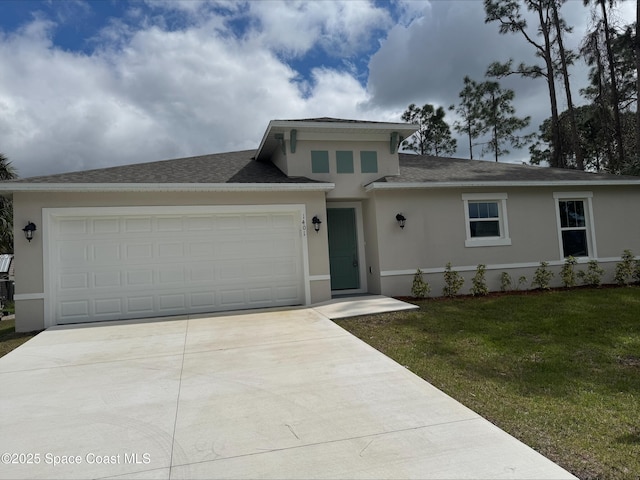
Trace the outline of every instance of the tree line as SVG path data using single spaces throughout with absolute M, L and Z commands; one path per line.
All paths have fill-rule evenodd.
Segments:
M 591 14 L 592 26 L 582 41 L 578 52 L 565 47 L 564 38 L 572 29 L 562 17 L 561 10 L 567 0 L 484 0 L 485 23 L 497 24 L 500 34 L 518 36 L 530 46 L 537 59 L 532 65 L 514 60 L 489 64 L 482 82 L 465 76 L 458 104 L 449 106 L 459 118 L 453 124 L 454 129 L 468 140 L 469 158 L 474 159 L 474 147 L 482 146 L 481 155 L 491 152 L 495 160 L 509 153 L 508 148 L 521 148 L 529 144 L 530 163 L 590 171 L 640 175 L 640 38 L 637 31 L 640 18 L 640 7 L 636 1 L 636 23 L 619 27 L 610 20 L 618 0 L 582 0 Z M 422 154 L 451 155 L 456 151 L 456 142 L 446 121 L 444 108 L 427 104 L 422 107 L 411 104 L 402 116 L 402 120 L 419 125 L 418 133 L 402 143 L 407 148 Z M 545 82 L 551 115 L 539 126 L 538 132 L 525 135 L 520 132 L 530 125 L 530 117 L 517 117 L 513 103 L 515 91 L 501 87 L 499 80 L 512 75 Z M 569 67 L 581 56 L 589 66 L 588 86 L 578 92 L 588 103 L 575 107 Z M 562 101 L 568 106 L 561 113 L 558 106 Z M 564 98 L 559 98 L 559 84 L 564 92 Z

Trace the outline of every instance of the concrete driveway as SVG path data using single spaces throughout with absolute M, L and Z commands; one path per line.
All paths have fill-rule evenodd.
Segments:
M 220 316 L 56 327 L 44 332 L 0 360 L 0 478 L 129 478 L 152 479 L 242 478 L 532 478 L 574 478 L 570 474 L 344 330 L 312 308 Z

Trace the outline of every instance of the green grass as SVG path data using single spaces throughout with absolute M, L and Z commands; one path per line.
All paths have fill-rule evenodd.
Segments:
M 343 327 L 546 456 L 581 478 L 640 478 L 640 287 L 583 289 L 473 298 L 442 299 L 421 301 L 419 311 L 374 315 L 336 321 Z
M 19 333 L 15 333 L 15 320 L 2 320 L 0 323 L 0 358 L 24 343 L 31 338 L 32 338 L 39 332 Z

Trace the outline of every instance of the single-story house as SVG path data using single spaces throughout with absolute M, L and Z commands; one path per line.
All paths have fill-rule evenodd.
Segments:
M 193 314 L 242 309 L 313 304 L 343 294 L 410 295 L 413 275 L 420 267 L 436 296 L 442 291 L 444 266 L 449 262 L 467 278 L 461 293 L 468 292 L 477 264 L 486 264 L 489 288 L 499 290 L 502 271 L 516 279 L 525 274 L 530 282 L 539 263 L 546 260 L 557 273 L 566 256 L 578 257 L 582 263 L 595 258 L 610 276 L 624 249 L 640 252 L 640 178 L 520 165 L 398 153 L 399 143 L 417 130 L 409 124 L 319 118 L 271 121 L 257 149 L 21 179 L 0 184 L 0 193 L 12 193 L 14 202 L 17 329 L 23 331 L 70 323 Z M 29 223 L 34 230 L 29 241 L 23 230 Z

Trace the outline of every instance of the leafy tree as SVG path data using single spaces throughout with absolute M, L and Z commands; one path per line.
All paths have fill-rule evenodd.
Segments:
M 537 56 L 543 59 L 544 65 L 526 65 L 522 63 L 516 67 L 513 64 L 513 60 L 503 63 L 496 62 L 489 67 L 489 75 L 499 78 L 509 75 L 517 74 L 527 78 L 545 78 L 548 87 L 551 109 L 551 122 L 552 138 L 549 161 L 552 166 L 561 166 L 560 157 L 559 119 L 555 83 L 556 67 L 552 51 L 555 41 L 552 35 L 553 21 L 550 0 L 484 0 L 485 16 L 485 23 L 498 22 L 500 34 L 515 33 L 520 33 L 534 49 Z M 532 32 L 529 30 L 527 22 L 522 13 L 521 6 L 525 7 L 536 14 L 538 21 Z M 542 41 L 536 40 L 536 35 L 542 36 Z
M 13 210 L 11 197 L 0 196 L 0 253 L 9 253 L 13 252 Z M 0 153 L 0 182 L 17 178 L 16 170 L 6 156 Z
M 636 66 L 635 49 L 636 40 L 634 29 L 630 26 L 623 33 L 611 29 L 609 37 L 613 57 L 615 82 L 611 81 L 611 71 L 606 47 L 607 43 L 602 20 L 585 38 L 581 47 L 581 53 L 590 67 L 589 78 L 590 84 L 580 92 L 590 100 L 597 109 L 599 120 L 604 130 L 601 140 L 606 147 L 607 161 L 604 169 L 613 173 L 627 173 L 631 170 L 637 171 L 637 166 L 640 161 L 638 157 L 638 146 L 640 142 L 638 131 L 637 110 L 632 120 L 629 112 L 638 99 L 638 82 Z M 612 103 L 613 82 L 616 86 L 617 109 Z M 616 109 L 618 113 L 620 125 L 620 138 L 616 129 Z M 619 157 L 621 149 L 624 154 L 624 158 Z M 634 130 L 632 136 L 628 129 Z
M 464 88 L 459 92 L 460 103 L 457 107 L 453 104 L 448 109 L 453 110 L 461 118 L 454 123 L 454 128 L 458 133 L 465 134 L 468 138 L 470 159 L 473 159 L 473 140 L 477 139 L 481 134 L 482 126 L 480 120 L 481 89 L 479 88 L 479 84 L 467 76 L 464 76 Z
M 519 118 L 515 116 L 515 109 L 512 104 L 515 94 L 513 90 L 501 88 L 498 82 L 492 81 L 476 82 L 465 76 L 464 82 L 465 86 L 460 93 L 461 102 L 455 111 L 463 118 L 456 123 L 455 128 L 460 132 L 465 132 L 469 138 L 470 155 L 472 159 L 473 139 L 489 134 L 489 141 L 484 143 L 482 153 L 493 152 L 497 163 L 500 156 L 510 152 L 503 146 L 507 143 L 519 148 L 530 141 L 531 135 L 523 136 L 516 135 L 517 131 L 527 127 L 531 117 Z
M 556 40 L 558 53 L 560 58 L 562 78 L 563 78 L 567 102 L 567 109 L 569 117 L 571 129 L 571 141 L 575 156 L 576 162 L 576 167 L 580 170 L 584 170 L 584 160 L 581 145 L 578 134 L 569 78 L 568 66 L 573 60 L 573 54 L 565 49 L 562 36 L 564 31 L 570 32 L 572 30 L 567 27 L 564 21 L 559 15 L 559 6 L 567 0 L 551 0 L 552 19 L 556 33 Z
M 530 141 L 531 135 L 523 136 L 516 135 L 516 132 L 528 126 L 530 122 L 530 117 L 519 118 L 515 116 L 515 109 L 512 104 L 515 94 L 513 90 L 501 88 L 498 82 L 492 81 L 487 81 L 479 84 L 480 102 L 480 134 L 490 134 L 490 139 L 483 149 L 483 153 L 493 152 L 497 163 L 500 156 L 510 152 L 503 145 L 508 144 L 520 148 Z
M 593 103 L 575 108 L 576 125 L 583 153 L 585 170 L 597 172 L 610 171 L 610 162 L 612 157 L 612 147 L 610 140 L 612 136 L 611 127 L 611 116 L 603 113 L 600 105 Z M 635 136 L 635 126 L 636 118 L 634 112 L 626 111 L 621 114 L 623 129 L 623 140 L 625 148 L 629 155 L 619 173 L 630 175 L 640 175 L 640 162 L 636 161 L 638 149 Z M 542 123 L 537 139 L 537 143 L 530 147 L 531 163 L 536 164 L 549 163 L 550 156 L 549 145 L 551 140 L 550 119 L 548 118 Z M 570 125 L 567 112 L 563 112 L 560 116 L 560 129 L 562 142 L 562 162 L 568 168 L 577 168 L 573 147 L 569 134 Z
M 418 107 L 414 104 L 410 104 L 401 117 L 403 121 L 419 126 L 418 131 L 402 143 L 403 146 L 422 155 L 428 154 L 439 155 L 450 155 L 454 153 L 456 149 L 456 140 L 452 138 L 450 128 L 444 119 L 445 112 L 442 107 L 435 108 L 432 104 L 425 104 L 422 108 Z
M 602 31 L 604 35 L 606 54 L 609 72 L 611 107 L 613 112 L 614 124 L 614 132 L 616 143 L 617 161 L 618 165 L 613 165 L 614 171 L 619 169 L 623 164 L 625 158 L 622 135 L 622 124 L 620 115 L 619 100 L 619 93 L 616 73 L 615 60 L 613 50 L 612 30 L 609 23 L 607 3 L 610 9 L 617 2 L 614 0 L 583 0 L 585 5 L 594 4 L 600 7 L 601 15 L 601 20 L 597 23 L 596 28 Z

